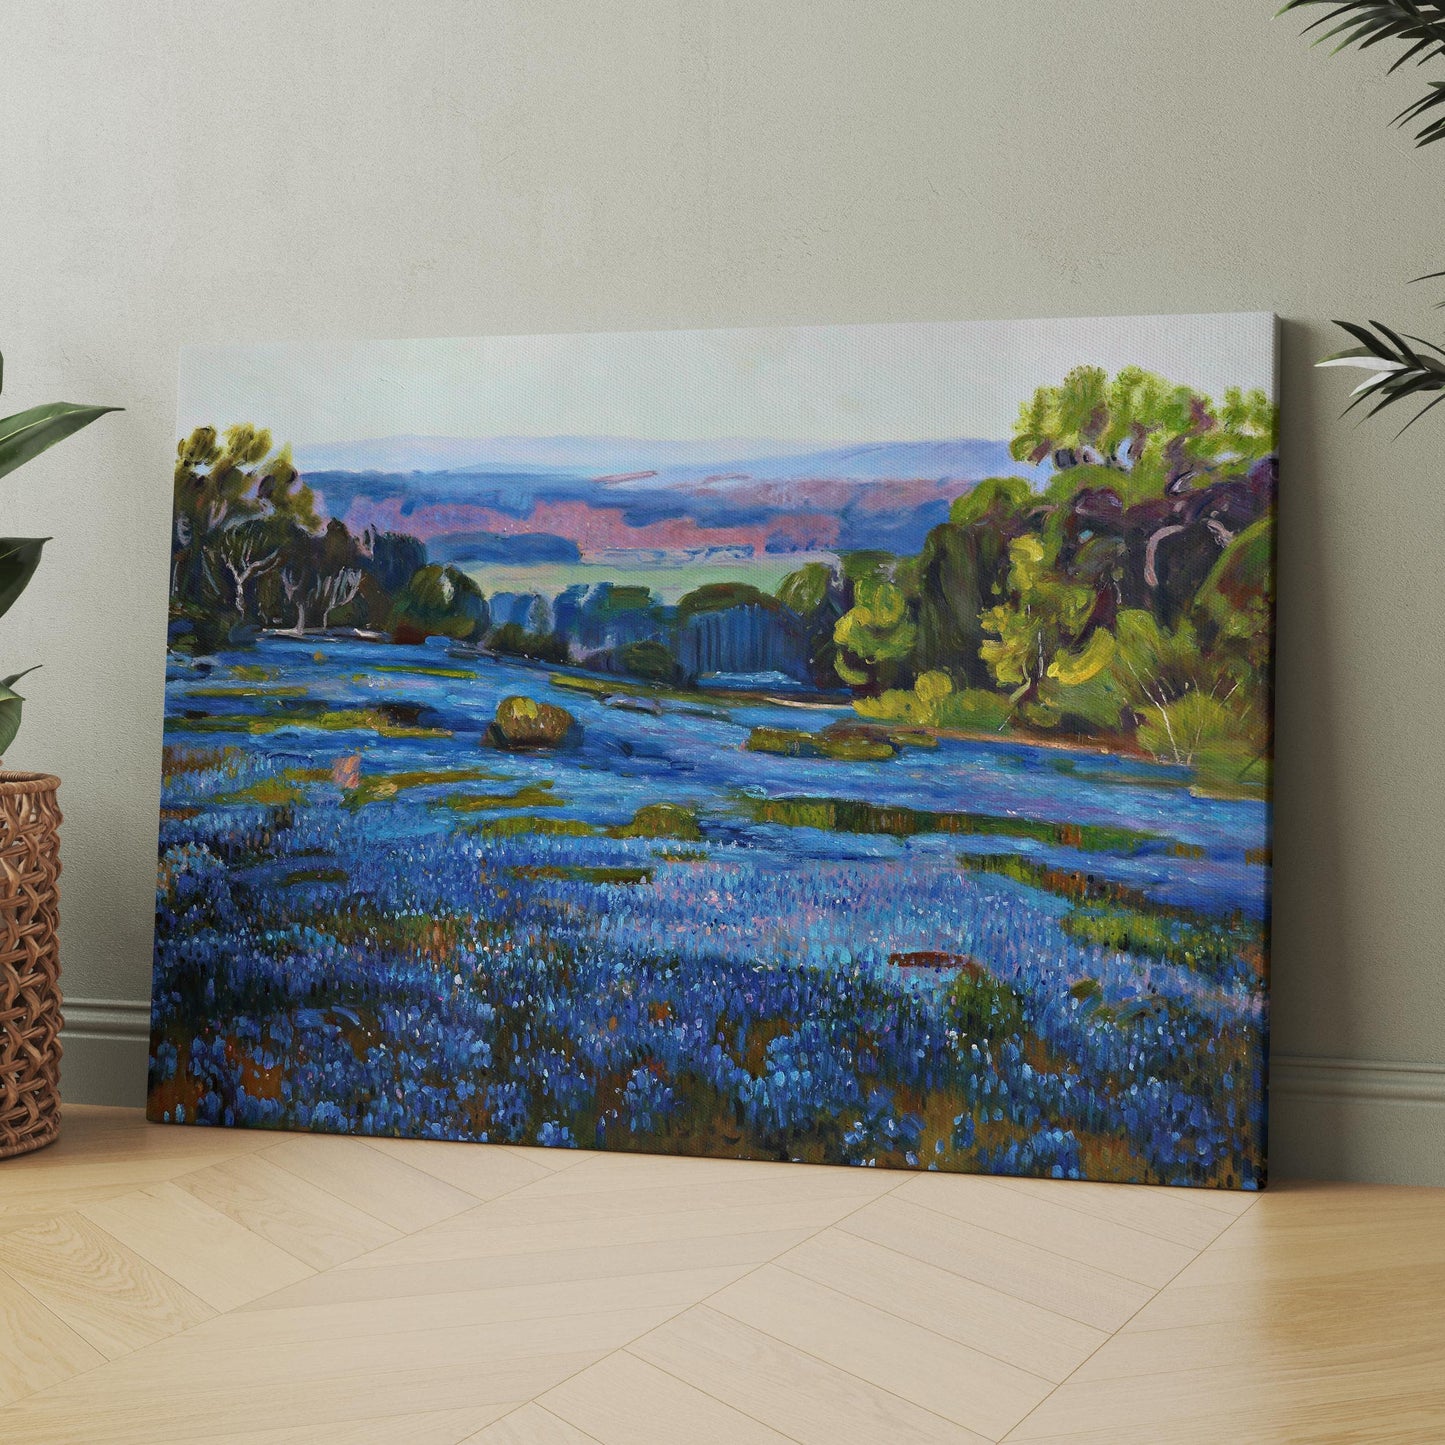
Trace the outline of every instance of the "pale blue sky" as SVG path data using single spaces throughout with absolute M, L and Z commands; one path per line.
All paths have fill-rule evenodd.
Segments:
M 750 438 L 829 444 L 1010 436 L 1021 400 L 1082 362 L 1116 369 L 1134 362 L 1215 396 L 1231 384 L 1274 390 L 1274 318 L 1254 313 L 1163 317 L 930 323 L 348 342 L 296 342 L 191 346 L 182 351 L 179 420 L 182 434 L 196 425 L 253 421 L 298 446 L 398 435 L 462 437 L 616 436 L 671 440 Z

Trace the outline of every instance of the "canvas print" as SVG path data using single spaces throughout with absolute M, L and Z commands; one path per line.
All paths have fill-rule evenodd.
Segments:
M 1274 319 L 1220 315 L 199 347 L 183 354 L 175 470 L 149 1116 L 168 1122 L 1251 1189 L 1264 1183 L 1276 428 Z

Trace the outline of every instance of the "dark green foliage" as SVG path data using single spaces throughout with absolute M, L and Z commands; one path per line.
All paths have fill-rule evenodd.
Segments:
M 39 405 L 0 420 L 0 476 L 6 475 L 107 413 L 122 410 L 117 407 L 79 405 L 62 402 Z
M 38 566 L 44 544 L 48 539 L 0 538 L 0 616 L 4 615 L 23 592 Z
M 848 593 L 846 580 L 840 571 L 825 563 L 813 562 L 786 576 L 777 589 L 778 600 L 802 621 L 809 670 L 814 685 L 822 689 L 836 688 L 839 679 L 836 667 L 837 649 L 834 639 L 834 631 L 845 610 Z
M 402 642 L 417 642 L 434 635 L 465 641 L 480 640 L 486 632 L 489 619 L 488 604 L 474 581 L 454 567 L 432 564 L 417 571 L 398 596 L 391 614 L 390 629 L 395 640 Z
M 649 639 L 627 644 L 621 648 L 618 654 L 618 662 L 625 673 L 646 681 L 670 684 L 680 680 L 680 670 L 671 650 L 664 643 Z
M 684 622 L 697 615 L 753 604 L 774 611 L 780 606 L 778 600 L 749 583 L 741 582 L 725 582 L 704 585 L 684 595 L 677 604 L 677 617 L 679 622 Z
M 382 593 L 392 594 L 399 592 L 416 572 L 427 564 L 426 546 L 416 538 L 405 534 L 382 533 L 374 536 L 371 544 L 370 571 Z
M 985 638 L 981 619 L 987 607 L 991 605 L 1016 513 L 972 515 L 955 503 L 955 521 L 934 528 L 925 541 L 921 555 L 915 671 L 943 671 L 962 687 L 987 687 L 994 681 L 979 652 Z M 959 501 L 969 502 L 978 489 Z
M 520 623 L 509 622 L 491 631 L 486 640 L 486 646 L 492 651 L 502 655 L 519 657 L 559 664 L 567 663 L 569 656 L 566 640 L 556 634 L 529 632 Z

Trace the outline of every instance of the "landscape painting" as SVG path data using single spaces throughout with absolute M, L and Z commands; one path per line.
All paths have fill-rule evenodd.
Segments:
M 1246 1189 L 1264 1183 L 1276 457 L 1275 324 L 1263 314 L 195 347 L 183 354 L 175 469 L 149 1110 L 161 1122 Z

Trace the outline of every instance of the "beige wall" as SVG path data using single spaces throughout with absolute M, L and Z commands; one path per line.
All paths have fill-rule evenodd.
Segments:
M 3 531 L 55 535 L 39 580 L 5 625 L 5 661 L 44 660 L 11 765 L 51 768 L 65 777 L 65 958 L 73 1021 L 66 1086 L 73 1097 L 136 1098 L 143 1083 L 139 1027 L 148 981 L 176 349 L 183 340 L 410 335 L 1246 309 L 1283 315 L 1285 409 L 1279 692 L 1275 1041 L 1280 1061 L 1274 1142 L 1278 1167 L 1445 1182 L 1445 898 L 1440 857 L 1445 778 L 1441 757 L 1445 411 L 1394 443 L 1391 426 L 1340 423 L 1341 379 L 1308 364 L 1335 341 L 1327 318 L 1370 316 L 1445 332 L 1423 309 L 1445 287 L 1405 289 L 1404 278 L 1445 266 L 1445 152 L 1418 154 L 1384 123 L 1422 84 L 1414 72 L 1386 83 L 1379 54 L 1328 59 L 1271 16 L 1276 0 L 892 0 L 604 0 L 341 0 L 303 6 L 279 0 L 0 0 L 6 54 L 0 88 L 0 333 L 13 405 L 60 397 L 129 407 L 3 485 Z

